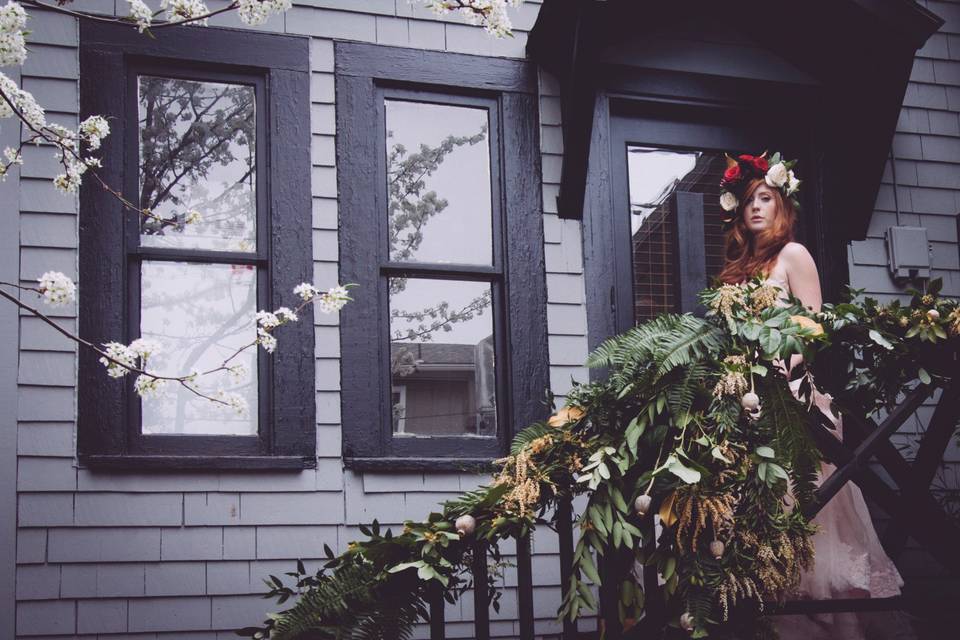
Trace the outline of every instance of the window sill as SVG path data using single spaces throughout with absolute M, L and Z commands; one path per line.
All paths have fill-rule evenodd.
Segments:
M 139 470 L 283 470 L 294 471 L 316 467 L 316 459 L 296 456 L 176 456 L 154 455 L 86 455 L 80 454 L 79 459 L 81 467 L 96 469 Z
M 458 471 L 474 473 L 479 472 L 490 472 L 495 470 L 493 460 L 486 458 L 421 458 L 383 457 L 346 457 L 344 461 L 344 466 L 349 469 L 357 471 L 379 471 L 383 472 L 396 471 L 434 471 L 441 472 Z

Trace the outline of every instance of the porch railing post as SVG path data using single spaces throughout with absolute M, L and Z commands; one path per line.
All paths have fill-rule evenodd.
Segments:
M 556 519 L 560 557 L 561 588 L 563 593 L 568 587 L 573 573 L 573 542 L 572 519 L 572 505 L 571 498 L 561 496 L 558 500 Z M 563 640 L 575 640 L 577 636 L 577 624 L 565 616 L 562 621 Z
M 519 630 L 521 640 L 534 640 L 534 618 L 532 572 L 532 563 L 529 533 L 517 539 L 518 604 L 519 610 Z

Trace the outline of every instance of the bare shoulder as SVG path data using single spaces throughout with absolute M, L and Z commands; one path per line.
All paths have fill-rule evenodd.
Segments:
M 806 268 L 815 267 L 814 260 L 808 249 L 803 245 L 797 242 L 788 242 L 781 250 L 778 257 L 783 263 L 788 268 L 792 267 L 797 268 Z
M 802 244 L 798 242 L 789 242 L 780 251 L 780 257 L 787 260 L 800 260 L 813 259 L 807 248 Z

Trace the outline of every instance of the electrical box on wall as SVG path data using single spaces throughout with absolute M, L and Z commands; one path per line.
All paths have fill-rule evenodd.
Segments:
M 930 277 L 930 246 L 928 241 L 926 228 L 922 227 L 895 226 L 887 229 L 885 233 L 889 269 L 894 278 L 914 279 Z

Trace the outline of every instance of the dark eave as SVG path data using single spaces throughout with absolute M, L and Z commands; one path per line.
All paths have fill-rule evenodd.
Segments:
M 582 216 L 596 93 L 603 89 L 597 58 L 601 49 L 642 35 L 669 21 L 681 21 L 692 12 L 710 12 L 754 36 L 764 47 L 819 80 L 824 101 L 822 110 L 811 116 L 823 142 L 822 164 L 825 200 L 831 214 L 843 219 L 834 229 L 846 238 L 862 238 L 869 223 L 916 51 L 944 22 L 911 0 L 807 0 L 797 3 L 771 3 L 764 0 L 740 0 L 720 6 L 713 0 L 676 0 L 670 3 L 630 0 L 546 0 L 526 46 L 530 57 L 559 78 L 561 85 L 564 155 L 558 211 L 561 217 L 578 218 Z

